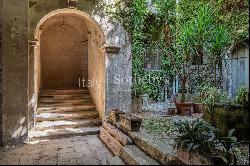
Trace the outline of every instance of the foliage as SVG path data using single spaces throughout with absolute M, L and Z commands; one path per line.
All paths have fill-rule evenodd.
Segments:
M 143 122 L 142 126 L 150 132 L 155 134 L 159 134 L 163 133 L 166 134 L 170 132 L 174 127 L 173 123 L 168 119 L 164 118 L 147 118 L 143 120 Z
M 209 116 L 211 117 L 211 121 L 213 125 L 215 125 L 214 116 L 215 110 L 214 112 L 215 104 L 217 103 L 221 103 L 225 104 L 230 102 L 230 101 L 226 93 L 219 89 L 214 86 L 208 85 L 203 86 L 199 87 L 201 102 L 204 107 L 203 111 L 207 111 Z
M 197 120 L 184 120 L 175 121 L 174 123 L 176 127 L 175 130 L 175 134 L 176 146 L 177 148 L 181 148 L 193 151 L 201 151 L 209 154 L 213 156 L 214 160 L 215 158 L 217 162 L 223 161 L 223 164 L 237 164 L 237 156 L 235 152 L 235 148 L 238 144 L 237 142 L 237 138 L 233 136 L 235 129 L 231 129 L 227 137 L 223 137 L 222 139 L 218 139 L 215 134 L 215 128 L 208 123 L 200 119 L 195 119 Z M 217 160 L 220 159 L 222 160 Z
M 176 0 L 150 0 L 152 1 L 144 0 L 117 0 L 112 3 L 108 5 L 100 1 L 98 6 L 103 9 L 104 13 L 110 15 L 116 21 L 120 22 L 125 27 L 129 34 L 132 41 L 132 53 L 133 57 L 132 61 L 133 69 L 132 67 L 133 81 L 132 93 L 133 97 L 141 95 L 145 93 L 149 94 L 149 97 L 158 100 L 162 98 L 162 91 L 164 91 L 165 85 L 165 80 L 170 78 L 173 74 L 170 69 L 170 65 L 169 60 L 165 57 L 166 50 L 162 56 L 162 62 L 160 71 L 148 71 L 144 69 L 145 63 L 145 54 L 148 49 L 160 47 L 160 49 L 165 50 L 164 42 L 169 41 L 175 37 L 173 32 L 175 24 L 175 8 Z M 156 85 L 146 78 L 148 78 L 155 77 Z
M 214 127 L 200 119 L 195 120 L 175 121 L 174 123 L 176 127 L 176 146 L 179 148 L 184 148 L 190 150 L 200 150 L 209 153 L 211 153 L 213 148 L 215 147 L 215 143 L 214 145 L 215 140 Z
M 219 83 L 221 83 L 222 79 L 222 66 L 225 53 L 227 51 L 228 47 L 230 44 L 230 36 L 226 29 L 223 25 L 218 25 L 212 30 L 210 40 L 207 47 L 208 47 L 208 53 L 209 51 L 208 58 L 210 62 L 210 63 L 214 70 L 214 86 L 217 86 L 217 67 L 218 65 L 220 72 Z
M 236 165 L 237 163 L 237 156 L 235 148 L 236 148 L 238 144 L 237 139 L 233 134 L 235 131 L 235 129 L 231 129 L 229 132 L 227 137 L 223 137 L 220 141 L 221 144 L 217 146 L 217 150 L 218 148 L 220 151 L 220 155 L 217 157 L 219 157 L 223 160 L 225 164 L 230 165 Z
M 131 40 L 132 40 L 133 86 L 132 88 L 133 96 L 138 96 L 147 93 L 153 99 L 158 100 L 162 98 L 162 93 L 165 89 L 165 80 L 172 80 L 178 74 L 182 82 L 181 89 L 185 89 L 186 84 L 190 82 L 189 79 L 191 74 L 196 73 L 198 74 L 197 84 L 207 81 L 200 71 L 199 63 L 195 68 L 191 67 L 194 59 L 200 61 L 204 55 L 208 55 L 209 65 L 214 69 L 214 85 L 217 86 L 217 82 L 221 83 L 222 77 L 222 65 L 223 55 L 229 46 L 236 42 L 248 37 L 248 11 L 249 5 L 248 0 L 181 0 L 176 3 L 176 0 L 114 0 L 109 5 L 101 3 L 105 1 L 98 1 L 98 7 L 103 8 L 104 14 L 110 14 L 112 18 L 122 24 L 128 32 Z M 161 71 L 148 71 L 144 70 L 145 54 L 148 49 L 159 47 L 163 51 L 161 67 Z M 149 80 L 145 79 L 152 76 L 158 80 L 155 85 Z M 220 72 L 219 80 L 216 80 L 216 69 L 219 68 Z M 139 80 L 144 78 L 144 82 Z
M 208 81 L 213 82 L 216 87 L 221 87 L 222 79 L 222 68 L 223 58 L 230 45 L 238 41 L 248 38 L 248 21 L 249 23 L 248 14 L 248 10 L 249 5 L 248 0 L 193 0 L 180 0 L 177 6 L 178 17 L 177 18 L 179 27 L 188 22 L 192 22 L 192 25 L 195 29 L 193 41 L 190 49 L 194 51 L 192 55 L 196 59 L 201 60 L 200 58 L 204 56 L 208 56 L 209 65 L 213 70 L 214 79 Z M 196 85 L 207 81 L 200 71 L 199 62 L 196 71 L 197 78 Z M 219 69 L 219 79 L 217 79 L 217 69 Z
M 248 99 L 249 93 L 249 89 L 245 86 L 241 86 L 237 91 L 236 95 L 234 101 L 235 99 L 235 102 L 244 106 L 247 106 L 249 102 Z
M 214 86 L 210 85 L 207 85 L 199 87 L 200 92 L 200 96 L 202 103 L 203 104 L 209 107 L 209 108 L 213 107 L 216 103 L 228 103 L 229 101 L 229 99 L 226 93 Z
M 171 73 L 169 69 L 170 64 L 163 54 L 162 66 L 161 71 L 146 71 L 144 68 L 144 60 L 147 49 L 160 46 L 160 49 L 164 49 L 163 44 L 164 40 L 172 38 L 174 36 L 169 35 L 166 37 L 164 32 L 166 31 L 166 27 L 172 26 L 174 21 L 174 10 L 175 0 L 170 0 L 152 1 L 152 6 L 154 6 L 157 12 L 153 13 L 148 8 L 145 0 L 143 1 L 133 1 L 134 4 L 132 8 L 134 12 L 132 14 L 132 27 L 134 27 L 132 33 L 132 37 L 133 41 L 132 43 L 133 65 L 133 81 L 134 83 L 132 88 L 133 96 L 137 96 L 145 93 L 149 94 L 149 97 L 155 99 L 153 100 L 158 100 L 162 97 L 161 92 L 163 92 L 165 87 L 165 80 L 170 77 L 171 77 Z M 152 78 L 152 75 L 157 81 L 153 82 L 147 78 Z M 144 81 L 140 81 L 142 78 Z
M 176 44 L 177 54 L 174 56 L 170 56 L 171 61 L 174 69 L 176 73 L 180 77 L 182 92 L 182 102 L 185 102 L 185 97 L 184 93 L 187 81 L 192 75 L 196 71 L 193 67 L 193 63 L 200 64 L 202 58 L 204 53 L 204 46 L 207 41 L 209 36 L 210 36 L 211 30 L 214 24 L 213 9 L 207 4 L 203 4 L 197 6 L 197 11 L 192 14 L 196 17 L 188 18 L 182 18 L 182 14 L 177 20 L 177 26 L 178 28 L 176 34 Z M 198 58 L 198 63 L 197 61 Z M 198 69 L 199 71 L 199 66 Z
M 165 82 L 164 76 L 165 78 L 165 73 L 162 71 L 145 71 L 141 74 L 137 73 L 134 73 L 134 76 L 133 93 L 138 93 L 133 95 L 135 96 L 140 95 L 146 93 L 144 94 L 149 94 L 150 97 L 155 100 L 160 100 L 161 93 L 165 90 L 162 88 L 165 84 L 164 80 Z
M 231 37 L 232 41 L 232 42 L 239 41 L 248 37 L 249 21 L 249 1 L 247 0 L 180 0 L 177 10 L 180 16 L 180 19 L 184 22 L 188 20 L 194 16 L 200 5 L 209 4 L 214 11 L 215 19 L 217 25 L 223 25 L 228 28 L 227 29 Z
M 220 22 L 226 27 L 229 32 L 233 42 L 235 42 L 240 41 L 249 37 L 249 32 L 248 34 L 249 26 L 249 0 L 216 0 L 214 4 L 215 7 L 217 8 L 219 17 L 218 22 Z

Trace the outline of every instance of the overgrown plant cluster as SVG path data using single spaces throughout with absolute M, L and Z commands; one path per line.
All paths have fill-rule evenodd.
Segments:
M 185 102 L 185 95 L 187 84 L 191 80 L 196 83 L 196 87 L 204 83 L 213 84 L 213 87 L 222 88 L 223 78 L 223 62 L 225 58 L 225 54 L 233 43 L 248 37 L 248 31 L 244 28 L 248 27 L 248 12 L 248 1 L 241 1 L 240 4 L 242 5 L 241 14 L 244 13 L 244 17 L 237 21 L 238 25 L 234 24 L 237 22 L 233 19 L 238 19 L 239 9 L 237 6 L 240 3 L 236 2 L 235 4 L 230 1 L 225 0 L 215 1 L 205 1 L 201 0 L 197 1 L 192 1 L 181 0 L 177 6 L 178 17 L 176 19 L 176 37 L 174 41 L 174 52 L 170 52 L 169 57 L 174 65 L 172 69 L 179 76 L 181 83 L 182 102 Z M 207 73 L 201 70 L 201 66 L 207 66 L 206 69 L 211 70 Z M 228 19 L 233 20 L 231 23 L 228 23 Z M 230 4 L 230 8 L 224 8 Z M 212 75 L 212 78 L 208 77 Z
M 233 136 L 235 129 L 230 130 L 228 134 L 228 136 L 220 138 L 217 137 L 215 133 L 215 128 L 208 123 L 204 122 L 203 120 L 197 119 L 195 120 L 179 120 L 174 122 L 175 126 L 176 126 L 174 132 L 175 130 L 176 147 L 182 149 L 186 149 L 192 151 L 200 152 L 212 155 L 215 164 L 219 164 L 236 165 L 237 163 L 237 157 L 235 149 L 238 145 L 237 141 L 237 137 Z
M 219 88 L 222 88 L 222 67 L 224 55 L 230 45 L 248 37 L 248 10 L 249 4 L 248 0 L 154 0 L 118 0 L 104 9 L 106 13 L 111 14 L 113 18 L 122 23 L 129 33 L 132 41 L 133 69 L 133 79 L 144 78 L 144 80 L 152 76 L 156 78 L 154 83 L 149 81 L 144 82 L 134 81 L 132 92 L 134 97 L 147 93 L 152 99 L 157 100 L 162 99 L 166 89 L 166 80 L 173 80 L 177 74 L 181 83 L 181 92 L 183 94 L 187 91 L 193 91 L 193 88 L 187 90 L 188 85 L 197 86 L 203 82 L 207 82 Z M 154 50 L 154 48 L 162 50 L 161 70 L 153 71 L 145 70 L 145 55 L 148 50 Z M 212 75 L 212 78 L 207 77 L 206 73 L 200 68 L 205 65 L 209 66 L 207 68 L 212 70 L 208 75 Z M 185 101 L 185 95 L 182 96 L 182 101 Z M 207 63 L 203 64 L 205 59 L 207 59 Z M 153 57 L 154 53 L 151 52 Z

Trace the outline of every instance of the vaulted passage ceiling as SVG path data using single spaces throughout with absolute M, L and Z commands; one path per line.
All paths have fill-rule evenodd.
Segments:
M 76 33 L 81 37 L 82 41 L 86 41 L 87 39 L 87 34 L 90 33 L 88 30 L 86 23 L 82 18 L 80 18 L 77 16 L 66 14 L 59 14 L 57 15 L 56 15 L 47 20 L 40 26 L 40 30 L 42 30 L 44 34 L 44 32 L 49 31 L 57 26 L 63 27 L 70 26 L 73 30 L 74 28 L 75 33 Z

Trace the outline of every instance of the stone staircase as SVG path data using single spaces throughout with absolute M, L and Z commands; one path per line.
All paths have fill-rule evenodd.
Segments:
M 100 137 L 107 147 L 112 151 L 114 155 L 121 158 L 123 162 L 129 165 L 185 165 L 178 158 L 176 149 L 174 148 L 175 142 L 174 138 L 170 135 L 163 138 L 165 139 L 159 139 L 159 137 L 153 134 L 150 134 L 145 128 L 141 127 L 140 128 L 142 119 L 133 114 L 124 112 L 117 109 L 111 109 L 107 120 L 103 122 L 100 128 Z
M 99 114 L 96 110 L 96 108 L 89 93 L 88 89 L 83 89 L 79 90 L 41 90 L 38 101 L 38 106 L 36 111 L 35 122 L 35 130 L 31 132 L 29 136 L 31 140 L 42 139 L 49 139 L 65 137 L 84 135 L 99 134 L 100 131 L 99 126 L 101 125 L 101 121 L 99 118 Z

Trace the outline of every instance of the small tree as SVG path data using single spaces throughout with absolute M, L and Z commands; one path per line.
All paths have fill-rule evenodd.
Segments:
M 176 46 L 175 47 L 176 50 L 175 55 L 170 55 L 169 58 L 171 62 L 172 66 L 172 68 L 174 71 L 179 77 L 181 81 L 181 102 L 184 103 L 185 101 L 185 89 L 188 78 L 193 71 L 190 67 L 191 67 L 192 51 L 191 49 L 193 48 L 193 34 L 194 30 L 191 22 L 188 22 L 181 25 L 180 26 L 177 30 Z
M 214 13 L 214 9 L 208 4 L 202 4 L 198 9 L 195 18 L 193 19 L 194 33 L 194 54 L 193 54 L 195 61 L 196 66 L 197 64 L 198 70 L 197 68 L 198 78 L 198 83 L 201 83 L 200 70 L 200 65 L 202 64 L 204 53 L 205 52 L 204 49 L 206 44 L 211 36 L 211 32 L 214 27 L 215 22 Z
M 209 56 L 208 56 L 211 66 L 213 66 L 214 73 L 214 86 L 218 87 L 219 86 L 221 86 L 222 77 L 223 73 L 222 74 L 223 64 L 223 59 L 226 51 L 228 47 L 227 47 L 230 43 L 230 36 L 226 29 L 226 28 L 221 25 L 219 25 L 214 28 L 211 34 L 212 34 L 208 45 Z M 217 80 L 217 67 L 218 65 L 219 73 L 219 80 Z M 219 85 L 218 84 L 219 82 Z
M 204 53 L 204 46 L 210 36 L 211 30 L 214 24 L 213 12 L 209 5 L 201 5 L 195 13 L 196 17 L 187 22 L 185 21 L 178 21 L 179 28 L 177 28 L 176 37 L 176 56 L 170 56 L 172 64 L 173 69 L 179 77 L 181 82 L 181 102 L 184 103 L 185 101 L 185 89 L 188 78 L 193 74 L 196 69 L 192 67 L 192 63 L 193 57 L 197 57 L 199 60 Z M 199 72 L 199 66 L 198 68 L 198 74 Z

